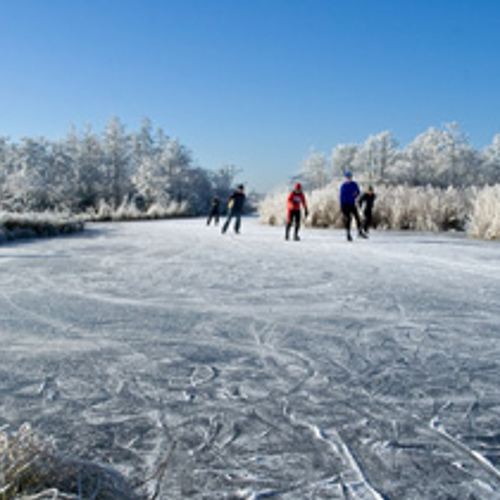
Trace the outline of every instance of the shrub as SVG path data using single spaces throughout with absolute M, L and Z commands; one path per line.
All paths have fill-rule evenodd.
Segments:
M 493 186 L 488 186 L 480 189 L 475 198 L 473 205 L 471 220 L 468 228 L 470 236 L 478 238 L 489 239 L 500 239 L 500 184 Z

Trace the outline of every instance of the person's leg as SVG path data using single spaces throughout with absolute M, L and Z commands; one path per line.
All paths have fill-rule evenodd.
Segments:
M 348 206 L 343 206 L 342 209 L 343 219 L 347 237 L 348 241 L 351 241 L 352 239 L 350 231 L 351 223 L 351 214 Z
M 301 217 L 300 210 L 296 210 L 293 214 L 295 227 L 294 232 L 294 238 L 295 240 L 299 240 L 300 220 L 300 215 Z
M 241 222 L 241 213 L 239 212 L 238 211 L 235 215 L 235 224 L 234 229 L 236 233 L 238 233 L 240 232 Z
M 287 240 L 289 239 L 289 235 L 292 224 L 292 212 L 291 210 L 287 210 L 287 215 L 285 229 L 285 239 Z
M 233 215 L 232 211 L 230 211 L 227 216 L 226 220 L 222 228 L 222 232 L 223 234 L 226 233 L 232 219 Z
M 359 214 L 356 205 L 352 205 L 352 216 L 354 217 L 358 231 L 358 235 L 361 237 L 365 238 L 367 237 L 363 230 L 363 228 Z
M 360 232 L 362 231 L 362 226 L 361 221 L 356 205 L 352 205 L 351 209 L 352 215 L 354 218 L 356 222 L 356 225 L 359 233 Z
M 364 214 L 364 229 L 365 233 L 368 233 L 370 228 L 371 228 L 372 222 L 372 215 L 370 211 L 368 210 L 366 210 Z

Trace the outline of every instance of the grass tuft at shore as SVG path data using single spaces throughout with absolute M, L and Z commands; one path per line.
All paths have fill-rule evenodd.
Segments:
M 74 233 L 79 232 L 84 230 L 84 221 L 81 217 L 77 217 L 63 214 L 49 213 L 28 213 L 24 214 L 4 212 L 0 212 L 0 244 L 9 241 L 20 239 L 39 237 L 48 237 Z
M 15 433 L 8 433 L 4 430 L 0 432 L 0 500 L 92 500 L 138 500 L 139 498 L 121 475 L 113 469 L 90 462 L 64 457 L 56 452 L 53 446 L 38 439 L 29 425 L 25 424 Z

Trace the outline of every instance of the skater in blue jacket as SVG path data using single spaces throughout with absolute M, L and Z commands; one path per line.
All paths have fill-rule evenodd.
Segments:
M 356 201 L 360 193 L 358 184 L 352 179 L 352 174 L 349 172 L 345 172 L 345 180 L 340 189 L 340 203 L 344 221 L 348 241 L 352 241 L 351 230 L 351 221 L 354 216 L 358 230 L 358 235 L 363 238 L 367 238 L 367 237 L 362 228 L 361 222 L 357 208 Z

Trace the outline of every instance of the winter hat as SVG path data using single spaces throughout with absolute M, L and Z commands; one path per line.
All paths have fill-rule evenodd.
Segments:
M 295 190 L 297 190 L 297 191 L 302 189 L 302 187 L 301 183 L 297 182 L 295 185 Z
M 352 178 L 352 173 L 348 171 L 348 172 L 345 173 L 345 177 L 348 178 Z

